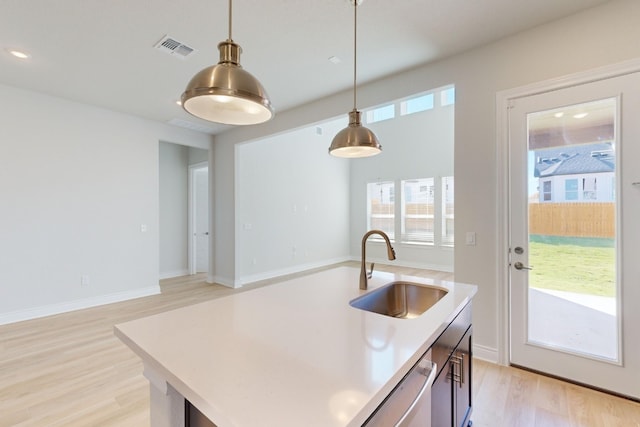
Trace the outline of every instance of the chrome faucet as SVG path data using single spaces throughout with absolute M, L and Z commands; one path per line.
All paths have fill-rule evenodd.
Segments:
M 386 233 L 380 230 L 370 230 L 363 236 L 361 246 L 361 269 L 359 289 L 366 290 L 368 286 L 368 279 L 372 277 L 374 263 L 371 263 L 370 270 L 369 274 L 366 271 L 366 242 L 369 236 L 373 234 L 377 234 L 381 236 L 385 240 L 387 248 L 388 256 L 389 260 L 396 260 L 395 250 L 391 245 L 390 240 Z

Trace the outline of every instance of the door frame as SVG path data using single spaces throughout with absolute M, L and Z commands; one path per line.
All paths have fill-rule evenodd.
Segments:
M 508 253 L 509 247 L 510 214 L 509 201 L 510 188 L 509 183 L 510 170 L 509 165 L 509 116 L 508 111 L 511 107 L 514 100 L 520 98 L 625 75 L 640 71 L 640 58 L 638 58 L 539 82 L 519 87 L 497 92 L 496 97 L 496 161 L 497 165 L 496 188 L 497 217 L 496 274 L 498 283 L 497 296 L 498 317 L 497 328 L 497 363 L 506 366 L 510 364 L 510 330 L 509 257 Z
M 188 267 L 190 275 L 196 274 L 197 270 L 196 262 L 197 256 L 197 251 L 196 236 L 194 236 L 196 216 L 196 205 L 197 201 L 195 183 L 195 174 L 198 170 L 209 167 L 209 162 L 207 161 L 196 163 L 188 166 L 188 248 Z

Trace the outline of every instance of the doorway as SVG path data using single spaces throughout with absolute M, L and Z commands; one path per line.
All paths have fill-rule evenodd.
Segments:
M 586 385 L 640 399 L 640 338 L 633 330 L 640 320 L 636 306 L 640 298 L 638 262 L 633 260 L 640 248 L 640 234 L 636 219 L 640 216 L 640 180 L 635 163 L 640 156 L 640 124 L 634 119 L 640 112 L 640 72 L 625 72 L 618 75 L 587 79 L 561 88 L 539 90 L 535 93 L 511 97 L 507 104 L 508 176 L 506 208 L 506 242 L 508 326 L 508 362 Z
M 188 253 L 190 274 L 205 273 L 209 271 L 209 240 L 210 236 L 209 229 L 209 185 L 208 164 L 205 162 L 189 166 L 189 249 Z

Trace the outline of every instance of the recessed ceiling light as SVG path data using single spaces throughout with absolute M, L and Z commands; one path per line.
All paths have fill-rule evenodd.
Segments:
M 555 112 L 554 117 L 559 118 L 560 118 L 564 116 L 564 112 L 559 112 L 557 113 L 556 114 Z
M 31 55 L 23 51 L 22 51 L 19 50 L 10 48 L 5 50 L 13 56 L 20 59 L 28 59 L 32 56 Z
M 577 119 L 581 119 L 587 116 L 590 113 L 585 113 L 587 112 L 583 113 L 575 114 L 573 117 Z

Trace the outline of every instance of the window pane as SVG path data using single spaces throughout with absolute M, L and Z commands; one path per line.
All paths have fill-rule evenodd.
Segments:
M 367 183 L 367 193 L 368 229 L 376 229 L 384 231 L 388 235 L 390 239 L 394 240 L 395 220 L 394 212 L 395 210 L 395 195 L 394 182 L 391 181 L 387 182 Z
M 452 176 L 442 178 L 442 245 L 450 246 L 454 246 L 454 177 Z
M 424 178 L 422 179 L 406 180 L 401 182 L 402 188 L 402 241 L 412 243 L 434 243 L 434 178 Z
M 578 200 L 578 180 L 576 179 L 569 179 L 565 180 L 565 200 Z
M 551 181 L 544 181 L 543 184 L 543 201 L 550 201 L 552 200 L 551 193 Z
M 428 110 L 433 109 L 434 107 L 434 94 L 433 93 L 429 94 L 420 96 L 401 102 L 401 115 L 406 115 Z
M 583 185 L 583 200 L 597 200 L 597 177 L 587 177 L 582 179 Z
M 617 268 L 619 231 L 616 223 L 617 200 L 610 197 L 615 177 L 619 174 L 616 158 L 619 106 L 617 97 L 571 105 L 527 114 L 527 133 L 529 165 L 528 172 L 529 203 L 527 207 L 529 251 L 525 252 L 524 263 L 536 267 L 527 275 L 525 295 L 525 344 L 550 348 L 555 352 L 565 351 L 574 355 L 584 355 L 602 361 L 620 362 L 619 328 L 622 323 L 617 309 L 620 305 L 620 298 Z M 536 186 L 541 189 L 545 203 L 537 203 Z
M 395 118 L 395 104 L 391 104 L 386 106 L 380 107 L 370 110 L 366 112 L 366 123 L 372 123 L 385 120 Z
M 448 88 L 450 89 L 443 90 L 441 93 L 441 105 L 444 106 L 451 105 L 455 103 L 455 88 Z

